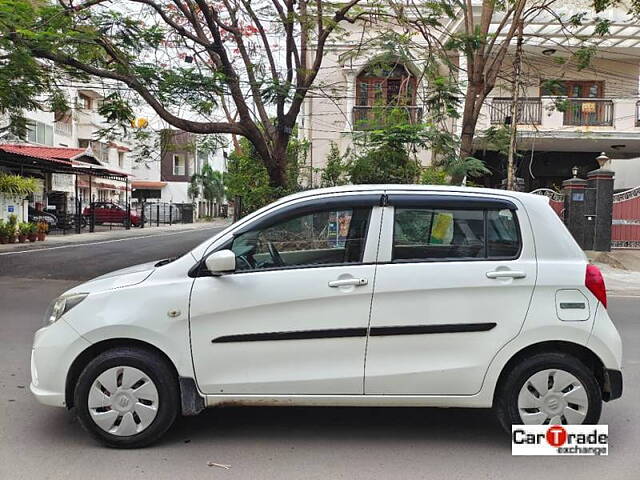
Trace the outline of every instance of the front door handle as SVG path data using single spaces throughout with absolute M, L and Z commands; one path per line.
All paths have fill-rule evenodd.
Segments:
M 328 286 L 334 288 L 346 286 L 363 286 L 368 284 L 368 280 L 364 278 L 349 278 L 345 279 L 341 279 L 328 282 Z
M 526 278 L 526 272 L 508 270 L 498 270 L 494 271 L 486 272 L 486 276 L 491 279 L 511 278 L 515 279 Z

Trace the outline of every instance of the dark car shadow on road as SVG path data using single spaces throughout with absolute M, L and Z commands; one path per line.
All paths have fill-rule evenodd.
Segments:
M 449 445 L 454 448 L 466 445 L 470 441 L 489 447 L 507 449 L 510 444 L 509 437 L 501 428 L 489 409 L 428 408 L 312 407 L 228 407 L 206 410 L 196 417 L 179 417 L 166 435 L 155 445 L 164 448 L 183 443 L 212 444 L 244 442 L 285 442 L 293 444 L 333 444 L 339 446 L 341 442 L 350 443 L 356 441 L 376 443 L 393 441 L 398 443 L 419 444 L 427 448 L 431 445 L 441 447 Z M 38 431 L 37 438 L 45 445 L 53 441 L 63 447 L 100 447 L 68 412 L 56 409 L 35 425 Z
M 338 443 L 345 439 L 372 441 L 379 439 L 386 442 L 390 439 L 413 442 L 418 440 L 422 443 L 434 442 L 441 446 L 449 441 L 454 445 L 459 442 L 478 441 L 488 446 L 507 447 L 511 444 L 508 436 L 501 428 L 490 409 L 399 408 L 295 407 L 230 407 L 207 410 L 198 416 L 179 418 L 162 443 L 167 444 L 187 440 L 196 442 L 222 441 L 226 438 L 241 438 L 258 441 L 275 440 L 333 442 Z

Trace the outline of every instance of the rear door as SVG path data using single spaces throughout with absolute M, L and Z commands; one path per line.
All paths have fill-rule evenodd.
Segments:
M 488 197 L 442 194 L 389 194 L 389 205 L 384 212 L 366 361 L 365 394 L 473 394 L 479 391 L 490 361 L 500 348 L 517 335 L 524 321 L 536 281 L 536 260 L 526 212 L 518 201 Z

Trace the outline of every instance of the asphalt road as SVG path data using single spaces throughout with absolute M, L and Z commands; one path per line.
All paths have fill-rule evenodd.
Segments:
M 610 426 L 610 455 L 606 457 L 511 457 L 509 437 L 501 431 L 490 410 L 394 408 L 232 408 L 208 411 L 197 417 L 181 418 L 160 443 L 144 450 L 123 451 L 104 448 L 92 441 L 64 409 L 40 406 L 29 392 L 29 360 L 32 337 L 50 300 L 80 281 L 125 266 L 182 253 L 214 233 L 209 230 L 20 254 L 0 256 L 0 479 L 115 479 L 147 478 L 300 479 L 413 479 L 420 478 L 455 479 L 640 479 L 640 408 L 640 298 L 610 298 L 610 313 L 623 335 L 625 388 L 624 398 L 605 405 L 601 422 Z M 231 466 L 228 470 L 209 463 Z

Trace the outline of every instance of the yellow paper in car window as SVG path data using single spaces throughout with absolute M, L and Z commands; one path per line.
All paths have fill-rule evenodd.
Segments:
M 431 244 L 450 244 L 453 236 L 453 215 L 450 213 L 436 213 L 431 234 Z

